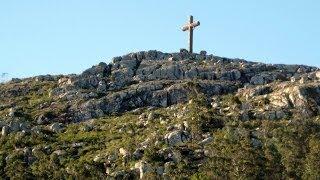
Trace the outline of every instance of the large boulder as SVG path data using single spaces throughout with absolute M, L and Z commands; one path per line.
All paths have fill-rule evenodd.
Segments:
M 82 77 L 97 76 L 104 77 L 110 74 L 110 70 L 111 70 L 110 66 L 103 62 L 101 62 L 101 63 L 86 70 L 81 74 Z
M 176 130 L 174 131 L 169 133 L 165 135 L 165 138 L 164 136 L 166 143 L 170 146 L 177 146 L 182 145 L 190 140 L 191 137 L 189 132 L 181 130 Z

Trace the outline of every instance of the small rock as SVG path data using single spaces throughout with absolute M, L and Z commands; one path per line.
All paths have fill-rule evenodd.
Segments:
M 235 69 L 231 71 L 232 75 L 233 75 L 233 79 L 235 80 L 239 80 L 241 77 L 241 72 L 239 70 Z
M 20 129 L 20 123 L 16 121 L 12 121 L 9 123 L 10 131 L 13 132 L 18 132 Z
M 181 124 L 176 125 L 176 128 L 179 130 L 183 130 L 181 131 L 186 130 L 186 128 L 184 124 L 185 123 L 181 123 Z
M 115 63 L 120 62 L 122 59 L 122 57 L 120 56 L 116 57 L 114 57 L 112 58 L 112 62 Z
M 82 131 L 87 132 L 91 131 L 93 128 L 91 125 L 85 124 L 84 124 L 81 129 Z
M 6 123 L 0 120 L 0 128 L 4 127 L 6 124 Z
M 156 113 L 153 112 L 149 113 L 148 117 L 148 121 L 151 121 L 155 119 L 155 114 Z
M 125 177 L 127 173 L 126 174 L 125 170 L 119 170 L 121 171 L 117 171 L 110 174 L 110 176 L 111 176 L 115 179 L 126 179 L 123 177 Z
M 301 67 L 297 69 L 297 73 L 306 73 L 308 71 L 303 67 Z
M 201 52 L 200 50 L 200 55 L 205 56 L 207 55 L 207 52 L 203 50 Z
M 51 154 L 55 154 L 59 156 L 62 156 L 66 154 L 66 151 L 64 150 L 57 150 L 55 151 Z
M 255 76 L 253 76 L 250 81 L 251 84 L 257 85 L 261 85 L 265 84 L 265 81 L 263 76 L 257 75 Z
M 168 126 L 166 129 L 167 131 L 171 131 L 174 130 L 175 127 L 172 125 Z
M 304 84 L 308 81 L 308 77 L 304 76 L 303 75 L 299 81 L 300 84 Z
M 10 130 L 9 126 L 3 126 L 2 128 L 1 135 L 4 136 L 8 135 L 10 132 Z
M 50 120 L 49 119 L 46 115 L 43 114 L 41 115 L 37 118 L 37 124 L 41 125 L 44 124 L 49 123 Z
M 24 155 L 31 155 L 32 153 L 32 149 L 30 147 L 26 147 L 23 149 Z
M 160 167 L 156 167 L 156 171 L 157 175 L 161 175 L 159 176 L 163 175 L 164 171 L 164 167 L 162 166 L 158 166 Z
M 143 179 L 145 174 L 148 173 L 150 173 L 154 171 L 151 165 L 144 161 L 140 161 L 139 163 L 138 161 L 135 165 L 135 168 L 139 170 L 140 178 L 141 179 Z
M 251 142 L 253 147 L 256 148 L 263 146 L 262 145 L 261 141 L 255 138 L 251 138 Z
M 11 82 L 15 83 L 19 83 L 23 81 L 22 80 L 18 78 L 13 78 L 12 77 Z
M 213 109 L 218 109 L 219 106 L 218 103 L 214 102 L 212 102 L 211 105 Z
M 144 121 L 146 117 L 146 115 L 147 114 L 143 113 L 139 116 L 139 120 Z
M 31 128 L 31 130 L 33 133 L 40 134 L 42 130 L 42 127 L 40 126 L 35 126 Z
M 26 123 L 20 123 L 19 127 L 20 131 L 26 132 L 30 132 L 30 128 L 28 124 Z
M 172 157 L 170 157 L 173 161 L 177 163 L 181 162 L 182 158 L 182 156 L 180 152 L 178 151 L 174 151 L 169 155 Z
M 142 108 L 137 108 L 131 111 L 135 114 L 141 114 L 143 110 Z
M 98 94 L 99 93 L 106 93 L 107 89 L 107 85 L 105 81 L 99 81 L 97 89 Z
M 205 145 L 213 141 L 213 137 L 209 137 L 207 138 L 206 138 L 199 143 L 201 145 Z
M 140 148 L 136 149 L 133 153 L 133 158 L 137 160 L 141 159 L 143 157 L 144 151 L 143 149 Z
M 120 155 L 124 156 L 128 156 L 130 153 L 126 150 L 124 148 L 120 148 L 119 151 Z
M 178 60 L 174 57 L 170 57 L 169 56 L 168 61 L 175 61 Z
M 10 108 L 9 111 L 9 115 L 8 113 L 9 117 L 15 117 L 16 115 L 16 109 L 14 108 Z
M 181 48 L 180 51 L 181 54 L 189 54 L 189 51 L 187 49 Z
M 105 157 L 100 154 L 96 155 L 93 160 L 93 161 L 97 163 L 101 162 L 105 160 Z
M 49 126 L 49 130 L 55 133 L 58 133 L 62 132 L 64 128 L 63 129 L 63 124 L 61 123 L 53 123 L 53 124 Z
M 81 147 L 85 144 L 83 142 L 79 142 L 77 143 L 73 143 L 72 142 L 71 147 L 76 148 Z

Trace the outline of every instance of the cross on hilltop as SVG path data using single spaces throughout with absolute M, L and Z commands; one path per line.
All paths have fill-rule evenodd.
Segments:
M 193 53 L 193 29 L 198 26 L 200 26 L 200 22 L 198 21 L 193 22 L 193 16 L 191 15 L 189 19 L 189 23 L 182 27 L 182 31 L 189 31 L 189 53 Z

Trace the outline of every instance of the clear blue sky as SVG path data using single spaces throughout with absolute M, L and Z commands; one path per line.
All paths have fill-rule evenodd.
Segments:
M 0 0 L 0 73 L 7 72 L 16 77 L 24 77 L 42 74 L 58 74 L 79 73 L 85 69 L 101 61 L 109 62 L 112 57 L 134 51 L 155 49 L 167 52 L 173 52 L 187 46 L 187 33 L 181 32 L 180 27 L 185 24 L 189 15 L 193 14 L 195 19 L 201 21 L 201 25 L 195 32 L 195 51 L 203 50 L 219 56 L 244 58 L 250 60 L 272 63 L 285 63 L 304 64 L 320 66 L 320 1 L 316 0 L 226 0 L 204 0 L 200 1 L 182 0 L 113 0 Z

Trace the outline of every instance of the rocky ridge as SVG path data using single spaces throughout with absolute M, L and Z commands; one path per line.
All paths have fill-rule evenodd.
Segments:
M 183 49 L 178 53 L 163 53 L 155 50 L 132 53 L 126 55 L 113 58 L 111 63 L 107 64 L 102 62 L 86 70 L 78 75 L 61 75 L 57 76 L 47 75 L 23 79 L 14 79 L 9 82 L 0 85 L 0 118 L 1 138 L 16 136 L 27 136 L 35 134 L 43 138 L 49 138 L 56 135 L 63 139 L 63 145 L 59 145 L 60 149 L 52 149 L 48 146 L 41 147 L 41 152 L 47 152 L 53 156 L 62 157 L 71 152 L 64 150 L 66 141 L 62 135 L 66 133 L 75 132 L 72 128 L 77 124 L 81 127 L 79 132 L 89 133 L 107 130 L 112 132 L 148 138 L 143 140 L 138 137 L 133 141 L 140 141 L 138 145 L 134 145 L 135 149 L 128 150 L 128 147 L 117 147 L 117 152 L 97 153 L 90 160 L 97 164 L 103 164 L 107 177 L 124 178 L 137 177 L 144 178 L 146 173 L 155 173 L 164 178 L 173 171 L 169 169 L 182 162 L 196 162 L 191 169 L 198 169 L 204 161 L 205 157 L 210 157 L 210 151 L 203 147 L 213 142 L 216 129 L 223 129 L 229 133 L 234 131 L 227 124 L 261 121 L 283 121 L 290 123 L 293 119 L 317 118 L 320 113 L 320 73 L 319 68 L 301 65 L 266 64 L 238 59 L 232 59 L 209 55 L 204 50 L 197 54 L 190 54 Z M 245 133 L 239 130 L 239 137 L 248 136 L 254 149 L 264 146 L 260 137 L 262 132 L 255 130 Z M 144 157 L 155 158 L 149 152 L 151 147 L 166 145 L 155 153 L 161 158 L 163 163 L 159 166 L 147 161 Z M 23 146 L 24 157 L 29 157 L 28 163 L 32 165 L 37 158 L 32 154 L 38 150 L 35 146 L 31 151 L 28 146 Z M 69 146 L 74 149 L 81 148 L 90 141 L 72 142 Z M 195 112 L 199 104 L 198 99 L 203 99 L 204 107 L 199 112 Z M 94 122 L 98 119 L 114 117 L 113 121 Z M 115 127 L 105 127 L 101 122 L 109 123 L 113 122 Z M 129 170 L 125 170 L 131 160 L 136 164 Z M 195 143 L 199 148 L 193 149 L 185 145 Z M 67 174 L 75 175 L 75 170 L 66 169 Z M 114 166 L 119 159 L 126 165 Z M 195 125 L 197 118 L 206 119 Z M 127 120 L 126 114 L 130 114 L 133 119 Z M 94 176 L 104 177 L 101 173 Z M 201 111 L 205 114 L 200 118 Z M 156 123 L 155 127 L 150 126 Z
M 86 70 L 81 75 L 54 76 L 48 75 L 20 80 L 16 79 L 10 82 L 11 84 L 16 83 L 20 85 L 27 84 L 34 81 L 39 82 L 43 82 L 48 81 L 54 83 L 55 87 L 49 90 L 49 97 L 57 102 L 66 101 L 69 107 L 67 111 L 70 117 L 55 117 L 57 121 L 65 120 L 72 121 L 81 121 L 89 119 L 101 117 L 107 114 L 129 111 L 137 108 L 150 106 L 159 107 L 164 107 L 188 101 L 190 92 L 196 89 L 207 96 L 209 98 L 216 95 L 232 93 L 239 91 L 244 93 L 250 91 L 252 96 L 272 93 L 276 95 L 283 92 L 276 93 L 267 84 L 277 84 L 277 86 L 288 86 L 287 92 L 289 93 L 300 90 L 304 86 L 310 85 L 318 80 L 319 74 L 316 67 L 312 67 L 299 65 L 275 65 L 252 62 L 239 59 L 231 59 L 208 55 L 203 51 L 199 54 L 190 54 L 184 49 L 179 53 L 164 53 L 157 51 L 151 51 L 132 53 L 119 57 L 113 58 L 111 64 L 101 63 Z M 22 95 L 28 93 L 27 88 L 20 91 L 12 89 L 8 90 L 4 89 L 1 93 L 2 98 L 7 98 L 14 94 Z M 285 102 L 283 106 L 287 107 L 289 102 Z M 295 85 L 297 88 L 288 88 Z M 271 103 L 277 103 L 275 99 Z M 284 90 L 279 87 L 280 91 Z

